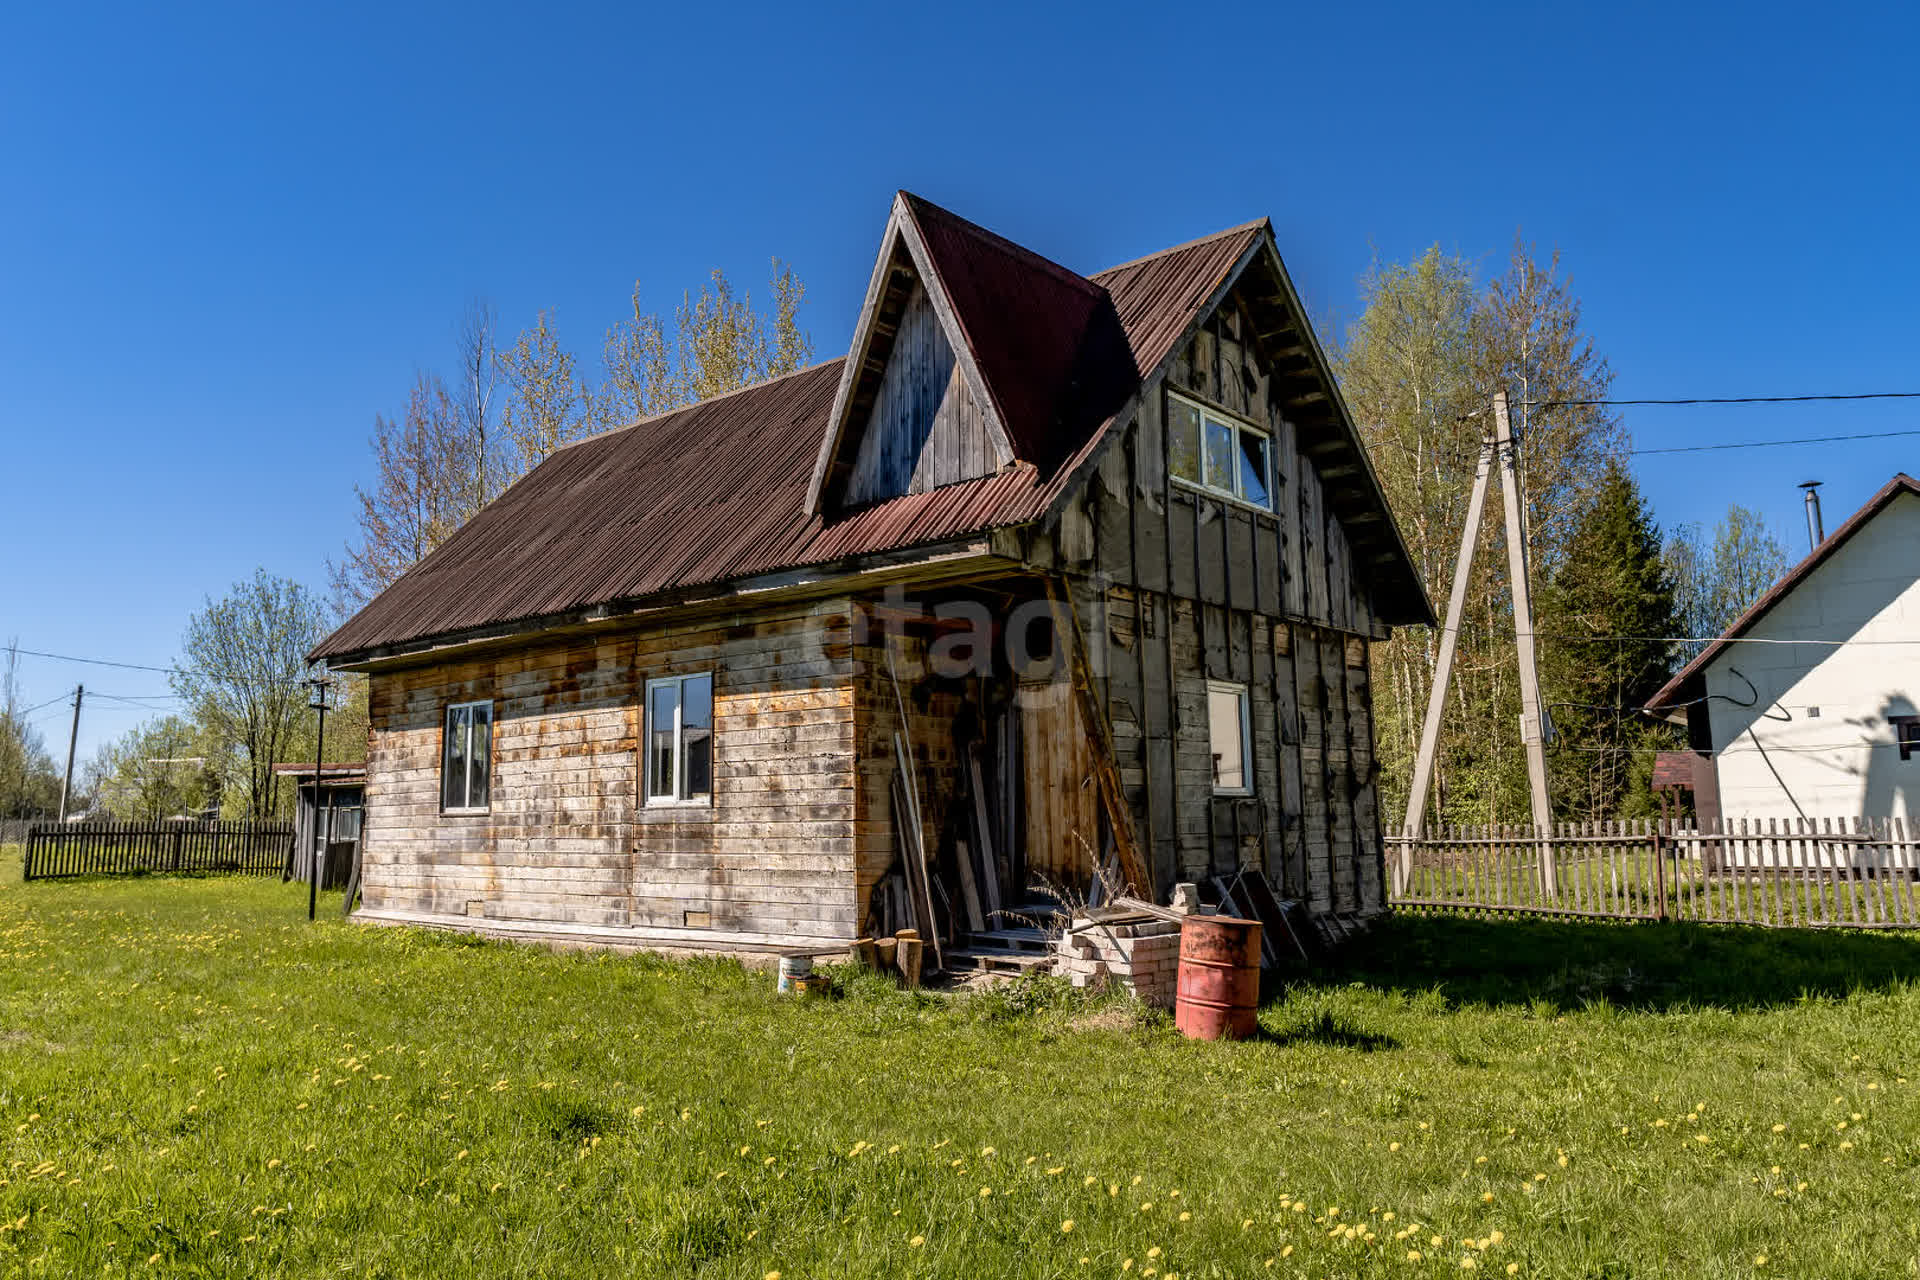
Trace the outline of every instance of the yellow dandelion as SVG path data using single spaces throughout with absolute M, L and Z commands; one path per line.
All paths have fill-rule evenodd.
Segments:
M 1179 1214 L 1179 1220 L 1183 1222 L 1190 1221 L 1192 1216 L 1190 1212 L 1184 1211 Z
M 1483 1202 L 1490 1203 L 1494 1201 L 1495 1197 L 1492 1192 L 1484 1192 L 1481 1198 Z
M 924 1245 L 926 1238 L 922 1235 L 914 1235 L 909 1242 L 910 1247 L 918 1248 Z
M 1049 1176 L 1057 1176 L 1065 1171 L 1063 1166 L 1049 1167 L 1045 1172 Z
M 1075 1226 L 1075 1221 L 1070 1218 L 1062 1221 L 1060 1227 L 1061 1233 L 1071 1233 Z
M 1098 1179 L 1090 1175 L 1083 1178 L 1083 1186 L 1091 1187 L 1097 1184 Z
M 1422 1253 L 1418 1250 L 1407 1250 L 1407 1261 L 1416 1263 L 1421 1261 L 1423 1257 Z
M 991 1186 L 982 1186 L 979 1190 L 978 1195 L 983 1198 L 990 1197 L 993 1193 Z
M 982 1148 L 980 1153 L 982 1157 L 992 1157 L 996 1152 L 996 1148 L 989 1146 Z
M 1397 1141 L 1389 1142 L 1389 1152 L 1398 1152 L 1401 1148 L 1401 1144 Z
M 1557 1157 L 1557 1164 L 1563 1168 L 1568 1167 L 1569 1163 L 1569 1157 L 1563 1153 Z
M 1506 1265 L 1506 1274 L 1510 1276 L 1518 1274 L 1520 1267 L 1518 1262 L 1511 1262 Z
M 1152 1212 L 1153 1206 L 1153 1202 L 1143 1202 L 1139 1207 L 1139 1212 L 1144 1213 Z
M 1289 1257 L 1294 1250 L 1294 1246 L 1290 1244 L 1283 1247 L 1280 1256 L 1283 1258 Z
M 1149 1258 L 1157 1258 L 1161 1255 L 1162 1249 L 1158 1246 L 1154 1246 L 1149 1248 L 1146 1256 Z

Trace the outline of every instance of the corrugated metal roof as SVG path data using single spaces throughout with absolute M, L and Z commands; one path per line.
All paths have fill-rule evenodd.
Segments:
M 656 593 L 958 538 L 1041 518 L 1102 437 L 1111 419 L 1075 424 L 1062 410 L 1076 395 L 1111 414 L 1134 386 L 1083 396 L 1089 383 L 1116 383 L 1119 364 L 1133 380 L 1161 363 L 1266 224 L 1258 221 L 1072 283 L 1066 270 L 917 201 L 949 287 L 965 297 L 965 313 L 1006 324 L 972 323 L 968 337 L 1018 428 L 1027 432 L 1020 463 L 996 475 L 897 498 L 825 522 L 807 507 L 811 472 L 839 383 L 841 359 L 569 445 L 536 467 L 324 641 L 313 656 L 334 659 L 499 625 L 632 602 Z M 1119 327 L 1109 350 L 1086 338 L 1100 331 L 1102 313 Z M 1079 349 L 1065 356 L 1057 331 L 1071 330 Z M 1048 346 L 1045 357 L 1023 354 L 1022 341 Z

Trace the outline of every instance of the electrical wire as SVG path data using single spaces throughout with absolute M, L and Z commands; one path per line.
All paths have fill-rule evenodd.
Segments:
M 1608 399 L 1578 399 L 1522 401 L 1518 403 L 1535 407 L 1688 406 L 1697 405 L 1767 404 L 1856 401 L 1899 399 L 1920 399 L 1920 391 L 1841 393 L 1777 396 Z
M 1628 451 L 1630 457 L 1659 454 L 1671 454 L 1753 448 L 1905 437 L 1920 435 L 1920 428 L 1885 432 L 1847 434 L 1775 440 L 1724 443 L 1692 446 L 1680 446 L 1634 449 Z
M 53 653 L 9 646 L 0 651 L 8 651 L 27 656 L 125 669 L 155 672 L 166 674 L 183 674 L 176 668 L 147 665 Z

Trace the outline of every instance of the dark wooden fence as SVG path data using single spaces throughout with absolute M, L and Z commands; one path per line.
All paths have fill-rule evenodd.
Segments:
M 1920 824 L 1897 819 L 1733 820 L 1702 830 L 1656 820 L 1557 824 L 1544 830 L 1522 825 L 1433 828 L 1414 838 L 1402 832 L 1387 835 L 1386 854 L 1394 905 L 1415 908 L 1449 908 L 1545 915 L 1708 921 L 1777 926 L 1913 927 L 1920 924 Z
M 285 866 L 293 827 L 287 822 L 208 821 L 35 823 L 27 832 L 24 860 L 24 880 L 96 875 L 190 872 L 221 872 L 257 875 L 280 874 Z

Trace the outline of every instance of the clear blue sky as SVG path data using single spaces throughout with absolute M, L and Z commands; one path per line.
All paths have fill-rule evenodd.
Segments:
M 1661 5 L 893 5 L 470 5 L 20 6 L 0 27 L 0 414 L 7 551 L 0 559 L 0 632 L 31 648 L 164 665 L 190 611 L 259 565 L 318 585 L 352 527 L 372 415 L 397 408 L 416 369 L 445 367 L 463 301 L 489 297 L 512 328 L 553 306 L 564 340 L 591 353 L 638 277 L 662 307 L 715 266 L 755 283 L 773 254 L 790 260 L 811 290 L 806 315 L 822 357 L 844 349 L 892 191 L 905 186 L 1083 271 L 1265 214 L 1316 315 L 1353 315 L 1356 279 L 1374 254 L 1401 260 L 1434 243 L 1497 268 L 1516 231 L 1561 251 L 1622 396 L 1779 394 L 1920 388 L 1914 313 L 1920 301 L 1920 88 L 1912 66 L 1920 27 L 1909 6 Z M 1731 499 L 1761 507 L 1803 549 L 1796 481 L 1824 478 L 1831 524 L 1898 469 L 1920 469 L 1919 437 L 1878 443 L 1640 459 L 1639 472 L 1661 522 L 1712 521 Z M 1920 403 L 1631 413 L 1642 446 L 1920 426 Z M 26 694 L 37 703 L 80 680 L 111 694 L 165 693 L 164 676 L 26 660 Z M 82 752 L 137 720 L 134 707 L 102 701 L 83 727 Z M 38 717 L 51 742 L 65 738 L 58 707 Z

